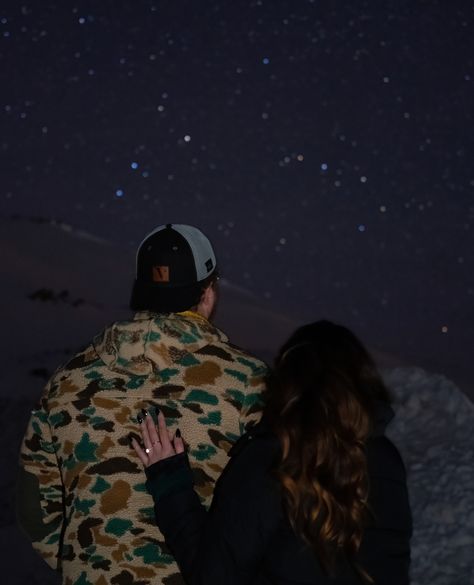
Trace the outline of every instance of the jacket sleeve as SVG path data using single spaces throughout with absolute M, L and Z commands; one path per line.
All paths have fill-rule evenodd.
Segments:
M 248 477 L 246 482 L 239 481 L 243 474 L 226 469 L 224 484 L 219 479 L 211 508 L 207 513 L 193 489 L 191 473 L 183 455 L 159 463 L 169 462 L 167 466 L 162 466 L 152 478 L 148 472 L 147 486 L 155 501 L 155 514 L 158 525 L 179 566 L 187 585 L 243 585 L 255 582 L 272 530 L 271 524 L 278 514 L 265 512 L 265 500 L 259 489 L 252 484 L 253 477 Z M 167 483 L 172 487 L 168 490 L 162 486 Z M 187 477 L 182 471 L 187 468 Z
M 63 489 L 61 476 L 56 455 L 56 450 L 48 420 L 47 403 L 48 386 L 39 406 L 33 410 L 23 441 L 20 454 L 20 465 L 17 483 L 16 506 L 19 523 L 30 539 L 34 548 L 52 568 L 58 569 L 58 554 L 61 538 L 63 519 Z
M 412 533 L 412 519 L 408 493 L 405 468 L 398 450 L 386 437 L 380 437 L 371 441 L 368 450 L 369 484 L 369 505 L 371 516 L 369 525 L 366 529 L 359 554 L 360 563 L 373 578 L 376 585 L 409 585 L 410 541 Z
M 252 373 L 248 378 L 246 386 L 245 393 L 240 411 L 239 422 L 239 427 L 241 436 L 250 430 L 254 425 L 260 421 L 264 404 L 263 401 L 263 396 L 266 386 L 266 376 L 268 372 L 267 368 L 263 363 L 257 367 L 253 367 Z

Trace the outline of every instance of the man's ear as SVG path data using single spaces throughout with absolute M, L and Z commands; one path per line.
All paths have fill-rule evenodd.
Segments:
M 208 319 L 209 319 L 212 314 L 215 307 L 217 298 L 217 294 L 214 285 L 210 285 L 206 288 L 205 288 L 201 296 L 201 298 L 197 308 L 199 313 Z

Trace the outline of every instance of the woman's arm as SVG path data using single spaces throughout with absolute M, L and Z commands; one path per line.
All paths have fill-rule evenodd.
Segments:
M 168 546 L 176 560 L 187 583 L 194 583 L 199 581 L 193 580 L 194 568 L 197 563 L 198 550 L 206 520 L 207 513 L 193 487 L 193 478 L 186 454 L 180 453 L 154 464 L 146 469 L 147 480 L 146 485 L 154 500 L 155 518 Z
M 273 509 L 274 502 L 261 481 L 264 474 L 253 475 L 254 462 L 260 459 L 244 452 L 229 464 L 222 478 L 218 481 L 211 510 L 206 512 L 193 488 L 192 472 L 189 466 L 186 455 L 183 451 L 177 454 L 170 453 L 168 443 L 176 444 L 176 438 L 170 441 L 163 415 L 158 416 L 158 436 L 164 452 L 172 455 L 160 459 L 151 465 L 146 465 L 145 456 L 153 456 L 151 450 L 147 455 L 134 441 L 134 446 L 147 469 L 147 488 L 154 498 L 157 523 L 179 565 L 187 585 L 242 585 L 255 582 L 262 563 L 268 540 L 278 517 L 278 509 Z M 145 445 L 154 445 L 156 429 L 150 416 L 141 425 L 147 427 L 143 435 Z

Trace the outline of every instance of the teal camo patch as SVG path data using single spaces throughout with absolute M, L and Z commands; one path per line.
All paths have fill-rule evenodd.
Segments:
M 40 436 L 42 435 L 41 428 L 37 421 L 33 420 L 32 419 L 31 424 L 32 428 L 35 433 L 36 434 Z
M 117 536 L 123 536 L 133 525 L 132 521 L 125 519 L 117 518 L 113 518 L 107 522 L 105 528 L 105 532 Z
M 204 425 L 220 425 L 221 423 L 222 416 L 220 411 L 211 411 L 213 412 L 209 412 L 207 416 L 201 417 L 198 418 L 198 422 Z
M 54 534 L 50 536 L 50 537 L 47 541 L 48 544 L 54 544 L 58 542 L 59 542 L 61 535 L 60 533 L 54 533 Z
M 244 402 L 245 406 L 247 406 L 252 407 L 256 405 L 263 406 L 263 400 L 261 394 L 261 393 L 256 392 L 254 393 L 249 393 L 245 398 Z
M 177 374 L 178 374 L 179 370 L 175 368 L 168 368 L 161 370 L 159 373 L 161 380 L 165 383 L 169 382 L 170 379 Z
M 227 367 L 224 371 L 228 374 L 241 382 L 245 384 L 247 384 L 248 380 L 248 376 L 244 373 L 238 370 L 231 369 Z
M 244 403 L 245 399 L 245 395 L 242 391 L 235 389 L 231 388 L 227 390 L 225 394 L 226 398 L 230 398 L 232 404 L 236 405 L 240 408 Z
M 114 389 L 116 386 L 116 380 L 113 378 L 108 380 L 104 378 L 101 378 L 99 382 L 99 386 L 100 388 L 105 390 L 110 389 Z
M 94 494 L 98 493 L 102 493 L 111 487 L 111 484 L 109 483 L 101 477 L 98 477 L 95 483 L 90 490 Z
M 196 336 L 186 332 L 182 332 L 180 336 L 180 342 L 184 344 L 191 344 L 198 340 L 200 338 Z
M 63 410 L 57 413 L 52 414 L 50 417 L 50 423 L 52 427 L 55 427 L 64 426 L 65 423 L 69 423 L 71 420 L 71 418 L 68 412 Z
M 190 453 L 196 460 L 200 461 L 204 461 L 210 459 L 217 451 L 215 447 L 209 444 L 204 444 L 200 443 L 196 449 L 190 451 Z
M 186 403 L 194 402 L 195 403 L 200 403 L 204 404 L 215 405 L 218 403 L 218 399 L 216 395 L 203 390 L 197 389 L 192 389 L 187 395 L 184 401 Z
M 140 515 L 146 518 L 153 519 L 154 519 L 154 507 L 148 507 L 144 508 L 140 508 L 139 511 Z
M 155 342 L 160 340 L 161 338 L 161 334 L 158 332 L 154 331 L 147 332 L 149 333 L 145 335 L 145 341 L 151 342 Z
M 163 553 L 161 549 L 158 544 L 152 543 L 148 543 L 141 547 L 134 549 L 134 555 L 138 557 L 142 557 L 145 564 L 149 564 L 162 563 L 169 564 L 173 562 L 173 558 L 171 555 Z
M 73 585 L 93 585 L 92 582 L 87 579 L 86 572 L 82 572 L 78 579 L 75 581 L 74 581 Z
M 91 441 L 88 433 L 84 433 L 81 438 L 81 439 L 74 449 L 74 453 L 78 461 L 87 462 L 94 462 L 98 460 L 96 454 L 96 450 L 99 445 Z
M 191 353 L 187 353 L 177 362 L 181 365 L 186 367 L 200 364 L 200 361 L 196 358 Z
M 46 423 L 48 422 L 48 418 L 47 414 L 44 410 L 40 409 L 38 410 L 34 410 L 33 415 L 42 423 Z
M 81 411 L 81 414 L 86 416 L 89 417 L 93 416 L 95 414 L 96 410 L 97 409 L 93 406 L 88 406 Z
M 77 512 L 79 512 L 84 515 L 89 515 L 90 513 L 91 508 L 96 504 L 96 500 L 91 500 L 76 498 L 75 503 L 74 501 L 74 506 Z
M 257 375 L 263 375 L 267 372 L 267 368 L 258 363 L 242 357 L 238 357 L 237 360 L 238 362 L 247 367 L 252 371 L 252 374 Z
M 47 453 L 53 454 L 54 453 L 58 450 L 58 445 L 52 442 L 41 439 L 40 441 L 41 447 L 41 449 Z
M 126 388 L 131 389 L 137 389 L 141 387 L 142 387 L 146 380 L 146 376 L 131 376 L 129 380 L 125 385 Z

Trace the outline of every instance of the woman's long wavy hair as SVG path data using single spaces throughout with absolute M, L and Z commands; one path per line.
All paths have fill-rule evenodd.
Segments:
M 282 486 L 286 511 L 294 531 L 313 549 L 326 573 L 334 574 L 337 558 L 345 557 L 367 581 L 371 581 L 370 576 L 353 559 L 360 546 L 367 514 L 368 478 L 365 444 L 374 425 L 375 413 L 379 402 L 389 402 L 389 395 L 370 355 L 358 339 L 346 328 L 327 321 L 320 321 L 299 328 L 282 347 L 269 380 L 266 404 L 266 418 L 281 443 L 282 455 L 274 471 Z

